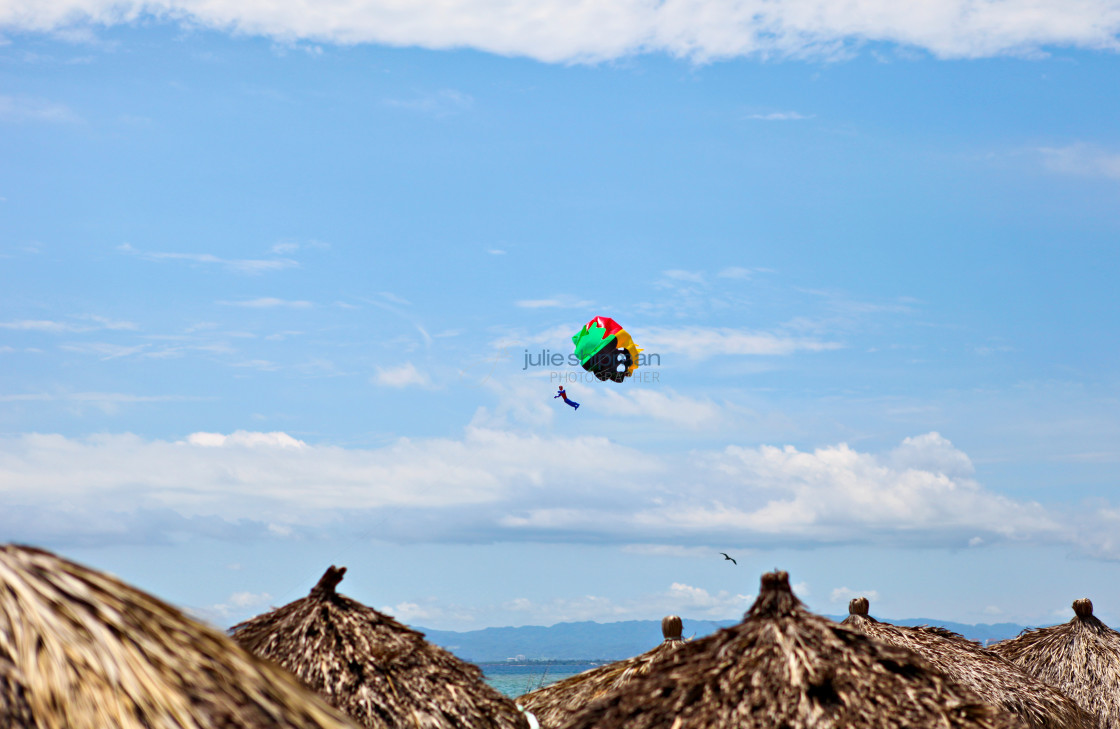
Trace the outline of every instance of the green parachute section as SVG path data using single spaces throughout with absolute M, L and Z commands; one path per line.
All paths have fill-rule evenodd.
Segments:
M 584 369 L 592 373 L 601 381 L 611 380 L 620 383 L 630 376 L 638 366 L 640 349 L 634 343 L 629 333 L 611 318 L 598 316 L 587 323 L 572 339 L 575 346 L 575 353 Z

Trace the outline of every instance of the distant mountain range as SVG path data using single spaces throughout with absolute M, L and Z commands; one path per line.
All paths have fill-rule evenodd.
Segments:
M 662 638 L 659 620 L 600 623 L 591 621 L 559 623 L 550 627 L 534 626 L 489 628 L 463 632 L 435 630 L 416 626 L 430 641 L 447 649 L 462 659 L 476 663 L 504 662 L 509 660 L 529 661 L 619 660 L 639 654 L 659 644 Z M 958 633 L 983 644 L 1017 636 L 1026 626 L 1008 623 L 971 625 L 927 619 L 890 620 L 898 625 L 936 625 Z M 734 624 L 738 621 L 700 621 L 683 619 L 685 638 L 700 637 Z M 847 616 L 825 616 L 838 621 Z

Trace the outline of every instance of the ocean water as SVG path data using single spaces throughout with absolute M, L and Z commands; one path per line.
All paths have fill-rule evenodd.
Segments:
M 514 697 L 551 684 L 568 677 L 596 667 L 603 664 L 597 663 L 485 663 L 479 665 L 488 684 L 509 697 Z

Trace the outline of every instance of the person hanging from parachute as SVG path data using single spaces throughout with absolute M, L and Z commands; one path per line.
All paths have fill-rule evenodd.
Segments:
M 568 397 L 567 393 L 562 385 L 560 385 L 558 390 L 558 394 L 554 396 L 554 399 L 559 398 L 563 398 L 564 403 L 574 408 L 572 409 L 578 410 L 580 404 L 572 400 Z
M 636 370 L 639 364 L 639 354 L 642 350 L 635 345 L 629 333 L 611 318 L 596 316 L 584 326 L 572 337 L 576 355 L 584 369 L 601 381 L 611 380 L 620 384 Z M 562 385 L 554 399 L 562 397 L 565 403 L 577 410 L 580 405 L 569 399 Z

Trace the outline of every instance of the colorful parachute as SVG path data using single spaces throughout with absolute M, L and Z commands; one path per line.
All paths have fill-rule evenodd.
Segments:
M 595 317 L 585 325 L 573 338 L 575 353 L 584 369 L 592 373 L 601 381 L 612 380 L 621 384 L 638 366 L 640 349 L 633 342 L 630 335 L 613 319 L 605 317 Z

